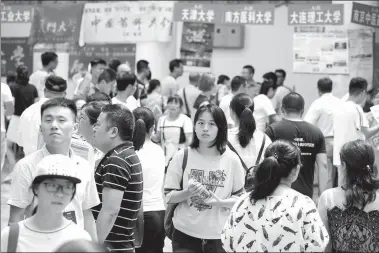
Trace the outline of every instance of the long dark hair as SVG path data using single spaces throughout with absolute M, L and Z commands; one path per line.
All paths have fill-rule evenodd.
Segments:
M 154 125 L 155 124 L 155 120 L 153 112 L 148 108 L 144 107 L 138 107 L 140 108 L 136 108 L 133 112 L 135 120 L 135 128 L 133 138 L 133 143 L 135 150 L 139 150 L 143 147 L 145 140 L 146 136 Z
M 29 84 L 29 74 L 28 67 L 25 65 L 19 65 L 16 70 L 16 83 L 20 84 L 25 85 Z
M 300 157 L 301 153 L 299 148 L 292 143 L 288 141 L 284 140 L 277 140 L 268 146 L 266 150 L 264 155 L 264 159 L 258 166 L 256 170 L 256 178 L 257 184 L 251 193 L 250 198 L 252 200 L 257 200 L 262 199 L 268 196 L 273 193 L 278 186 L 282 178 L 288 177 L 293 169 L 300 164 Z
M 147 94 L 151 94 L 157 87 L 161 86 L 161 85 L 160 81 L 156 79 L 153 79 L 149 81 L 149 86 L 147 90 Z
M 215 140 L 211 147 L 212 147 L 216 146 L 221 155 L 225 150 L 226 145 L 227 141 L 227 122 L 223 110 L 216 105 L 212 104 L 207 104 L 202 106 L 196 111 L 196 113 L 194 119 L 194 133 L 192 142 L 190 146 L 192 148 L 198 148 L 199 146 L 199 140 L 196 134 L 195 128 L 198 120 L 201 114 L 205 112 L 209 112 L 212 116 L 218 129 L 218 132 Z
M 240 121 L 239 127 L 238 138 L 240 145 L 244 148 L 249 144 L 251 140 L 256 129 L 256 123 L 254 117 L 253 118 L 254 105 L 253 101 L 249 95 L 242 93 L 235 96 L 234 97 L 231 102 L 230 105 L 231 110 L 233 110 Z
M 346 207 L 349 208 L 357 204 L 363 209 L 369 203 L 374 201 L 376 197 L 376 192 L 379 188 L 379 180 L 375 179 L 374 172 L 377 169 L 374 163 L 375 161 L 375 154 L 373 148 L 368 144 L 360 140 L 356 140 L 345 144 L 342 148 L 340 154 L 341 162 L 345 163 L 346 171 L 346 185 L 343 187 L 346 191 Z

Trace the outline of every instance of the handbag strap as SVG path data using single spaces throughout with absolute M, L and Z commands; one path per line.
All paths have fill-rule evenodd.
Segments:
M 256 162 L 256 165 L 258 165 L 260 161 L 262 155 L 266 140 L 266 134 L 263 133 L 264 135 L 263 139 L 262 144 L 259 151 Z
M 229 148 L 230 149 L 239 157 L 241 163 L 245 170 L 246 171 L 248 171 L 249 170 L 244 162 L 238 153 L 229 141 L 227 141 L 227 145 Z
M 16 252 L 18 242 L 19 232 L 19 224 L 17 223 L 13 223 L 8 226 L 10 226 L 8 238 L 7 252 Z
M 188 104 L 186 96 L 185 88 L 183 88 L 183 96 L 186 109 L 188 117 L 189 116 L 190 118 L 191 115 Z
M 180 184 L 181 189 L 183 189 L 183 178 L 185 169 L 187 164 L 188 158 L 188 148 L 187 146 L 184 150 L 184 154 L 182 164 L 182 176 Z

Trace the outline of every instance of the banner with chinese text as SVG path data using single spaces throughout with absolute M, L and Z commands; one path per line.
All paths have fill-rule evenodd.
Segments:
M 33 18 L 34 18 L 34 10 L 33 6 L 29 5 L 9 5 L 3 4 L 1 10 L 1 38 L 25 38 L 30 36 Z
M 193 22 L 184 22 L 183 24 L 182 41 L 181 39 L 180 57 L 183 62 L 185 66 L 201 67 L 210 68 L 213 49 L 214 24 Z
M 171 40 L 171 35 L 173 12 L 174 2 L 170 1 L 126 1 L 122 2 L 94 3 L 85 4 L 82 20 L 79 45 L 97 43 L 125 43 L 150 42 L 154 41 L 167 42 Z
M 333 25 L 343 25 L 344 21 L 344 4 L 321 4 L 317 5 L 305 4 L 288 4 L 288 25 Z
M 79 39 L 80 27 L 84 4 L 77 3 L 79 4 L 44 4 L 39 6 L 36 10 L 36 16 L 32 32 L 35 39 L 32 43 L 34 42 L 43 43 L 63 43 L 67 42 L 72 43 L 76 43 Z
M 33 71 L 33 53 L 29 44 L 27 38 L 1 38 L 1 75 L 6 76 L 8 71 L 15 71 L 19 65 L 25 65 L 28 67 L 30 75 Z
M 275 6 L 270 4 L 218 4 L 196 3 L 176 2 L 174 10 L 174 21 L 208 23 L 221 24 L 238 24 L 273 25 L 274 23 Z
M 355 2 L 353 2 L 352 9 L 352 11 L 351 22 L 357 24 L 370 27 L 379 28 L 379 7 L 372 6 Z
M 330 31 L 320 30 L 316 32 L 302 32 L 298 29 L 294 31 L 293 44 L 293 72 L 298 73 L 312 73 L 335 74 L 349 74 L 349 59 L 348 36 L 347 32 L 342 30 Z

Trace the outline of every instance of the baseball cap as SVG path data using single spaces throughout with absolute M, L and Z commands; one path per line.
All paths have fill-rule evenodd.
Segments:
M 51 76 L 48 76 L 45 82 L 45 88 L 50 91 L 55 92 L 65 92 L 67 89 L 67 81 L 61 77 L 53 75 L 49 75 Z
M 70 157 L 59 154 L 50 155 L 45 157 L 38 163 L 37 168 L 37 172 L 35 177 L 33 181 L 39 180 L 43 180 L 49 178 L 59 178 L 71 180 L 74 183 L 80 183 L 81 181 L 78 175 L 79 168 L 78 163 L 71 159 Z

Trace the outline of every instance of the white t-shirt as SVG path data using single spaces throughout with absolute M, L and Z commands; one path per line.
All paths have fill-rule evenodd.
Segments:
M 187 165 L 183 173 L 182 165 L 184 154 L 184 150 L 178 151 L 170 164 L 166 176 L 165 185 L 165 189 L 176 189 L 180 190 L 180 183 L 183 178 L 183 189 L 188 189 L 188 181 L 192 178 L 201 183 L 206 187 L 208 191 L 212 191 L 217 196 L 222 199 L 227 199 L 236 194 L 244 192 L 244 178 L 245 172 L 237 155 L 228 149 L 220 156 L 210 159 L 203 156 L 194 149 L 189 148 L 188 155 Z M 175 210 L 173 218 L 174 227 L 178 230 L 192 237 L 203 239 L 220 239 L 222 230 L 230 213 L 230 209 L 226 208 L 207 205 L 195 204 L 189 199 L 180 203 Z
M 282 107 L 282 101 L 284 97 L 292 91 L 291 89 L 285 86 L 279 86 L 276 91 L 274 96 L 271 100 L 271 101 L 273 105 L 275 110 L 279 109 L 278 111 L 278 115 L 281 116 L 281 112 L 280 108 Z
M 5 126 L 5 117 L 4 113 L 5 113 L 4 103 L 11 102 L 13 101 L 13 99 L 11 91 L 8 85 L 4 83 L 1 83 L 1 111 L 0 115 L 1 119 L 1 132 L 5 132 L 6 131 Z
M 142 148 L 136 152 L 140 160 L 143 171 L 143 212 L 152 211 L 156 211 L 165 210 L 163 195 L 162 189 L 163 189 L 164 176 L 165 172 L 165 158 L 164 153 L 161 147 L 153 142 L 149 141 L 150 142 L 145 142 Z
M 337 166 L 341 165 L 340 160 L 340 156 L 339 154 L 344 144 L 351 141 L 360 140 L 365 140 L 365 136 L 361 130 L 362 127 L 369 127 L 368 121 L 363 111 L 362 107 L 358 105 L 351 101 L 341 103 L 339 107 L 334 110 L 333 117 L 334 138 L 333 159 L 333 164 Z
M 161 81 L 161 94 L 166 97 L 172 96 L 173 95 L 177 93 L 179 89 L 179 84 L 178 86 L 176 79 L 172 76 L 170 75 L 166 77 Z
M 168 116 L 164 115 L 159 119 L 158 124 L 158 128 L 161 134 L 161 142 L 165 153 L 166 161 L 166 165 L 168 164 L 169 160 L 173 157 L 177 150 L 185 147 L 185 143 L 180 144 L 180 128 L 183 128 L 185 134 L 193 133 L 193 125 L 191 119 L 187 116 L 181 113 L 178 118 L 173 121 L 169 120 Z
M 253 135 L 253 137 L 248 145 L 244 148 L 241 146 L 238 140 L 238 131 L 239 131 L 237 127 L 235 127 L 228 130 L 228 140 L 233 147 L 237 152 L 244 162 L 248 168 L 255 166 L 258 154 L 263 142 L 263 137 L 266 135 L 265 145 L 259 162 L 263 161 L 266 148 L 272 143 L 269 137 L 264 133 L 259 130 L 256 130 Z
M 125 102 L 119 100 L 118 98 L 114 97 L 112 99 L 112 104 L 121 104 L 125 106 L 131 111 L 132 111 L 138 107 L 139 107 L 138 101 L 133 97 L 135 96 L 129 96 L 126 100 Z
M 232 118 L 231 119 L 230 110 L 230 103 L 233 97 L 233 94 L 227 94 L 221 99 L 219 107 L 223 110 L 224 113 L 227 120 L 228 125 L 233 126 L 235 124 Z
M 30 187 L 36 175 L 37 169 L 37 164 L 46 156 L 50 155 L 45 146 L 43 148 L 25 157 L 15 164 L 14 171 L 13 170 L 10 198 L 7 203 L 7 204 L 22 208 L 27 208 L 26 217 L 32 216 L 31 214 L 38 201 L 34 196 Z M 77 186 L 75 197 L 64 210 L 64 216 L 71 216 L 73 221 L 81 227 L 84 228 L 84 223 L 83 210 L 87 210 L 99 204 L 100 202 L 94 178 L 94 169 L 89 166 L 89 163 L 82 158 L 76 155 L 70 150 L 70 157 L 79 164 L 80 168 L 79 175 L 81 182 Z
M 261 94 L 259 95 L 258 95 L 253 98 L 254 104 L 254 110 L 253 115 L 256 122 L 256 125 L 257 129 L 264 132 L 269 124 L 269 116 L 277 114 L 270 100 L 266 95 L 262 94 Z
M 49 76 L 54 73 L 52 72 L 48 72 L 44 70 L 37 70 L 36 72 L 32 73 L 29 78 L 29 83 L 34 85 L 37 89 L 39 98 L 43 98 L 44 96 L 45 82 L 48 76 Z
M 61 246 L 67 242 L 74 240 L 86 240 L 91 241 L 91 237 L 84 229 L 72 222 L 70 222 L 64 227 L 54 231 L 48 232 L 42 231 L 44 232 L 37 231 L 33 228 L 29 228 L 27 224 L 28 219 L 19 222 L 19 234 L 16 252 L 54 252 Z M 1 252 L 7 252 L 9 232 L 9 226 L 6 226 L 1 233 Z

